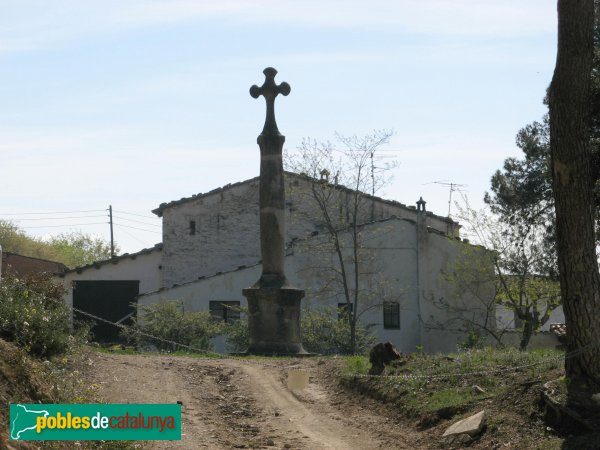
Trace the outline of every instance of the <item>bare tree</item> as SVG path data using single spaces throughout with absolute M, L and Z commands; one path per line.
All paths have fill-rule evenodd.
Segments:
M 363 245 L 362 225 L 375 219 L 375 202 L 372 196 L 390 181 L 389 171 L 395 164 L 381 162 L 381 146 L 388 143 L 393 132 L 385 130 L 379 130 L 363 137 L 336 135 L 337 147 L 329 142 L 320 142 L 305 138 L 295 153 L 289 154 L 285 158 L 287 170 L 306 175 L 311 184 L 310 200 L 316 207 L 316 219 L 321 225 L 327 235 L 327 246 L 320 249 L 325 255 L 334 255 L 332 264 L 323 264 L 322 275 L 328 272 L 334 275 L 330 278 L 322 277 L 328 290 L 340 288 L 346 305 L 344 315 L 350 325 L 351 350 L 356 351 L 356 330 L 360 315 L 375 305 L 371 299 L 376 295 L 381 296 L 382 292 L 375 293 L 371 286 L 375 275 L 372 268 L 373 253 Z M 386 290 L 382 283 L 379 289 Z
M 594 0 L 558 0 L 558 49 L 556 65 L 549 92 L 549 106 L 551 161 L 556 217 L 558 264 L 560 283 L 567 328 L 567 343 L 568 357 L 564 363 L 568 380 L 568 402 L 574 406 L 586 406 L 598 408 L 591 399 L 592 394 L 600 391 L 600 284 L 594 232 L 593 181 L 591 170 L 592 155 L 589 136 L 590 130 L 590 79 L 592 71 L 593 50 Z

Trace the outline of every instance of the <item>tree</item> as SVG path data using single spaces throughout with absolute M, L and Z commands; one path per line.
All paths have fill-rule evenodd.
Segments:
M 560 303 L 558 282 L 539 271 L 545 266 L 546 246 L 543 226 L 526 226 L 523 222 L 516 219 L 511 224 L 498 220 L 486 210 L 475 211 L 469 206 L 467 198 L 463 196 L 464 206 L 458 205 L 457 217 L 463 225 L 462 234 L 474 242 L 483 246 L 487 251 L 475 246 L 465 246 L 449 273 L 444 274 L 456 287 L 458 299 L 467 291 L 480 302 L 487 314 L 487 320 L 483 321 L 467 320 L 466 327 L 485 332 L 500 344 L 508 323 L 501 326 L 496 325 L 496 307 L 499 306 L 514 313 L 514 318 L 520 322 L 521 332 L 520 349 L 526 349 L 534 332 L 540 329 L 549 319 L 552 312 Z M 464 313 L 453 299 L 441 299 L 435 303 L 440 307 L 462 313 L 457 317 L 464 317 Z
M 594 2 L 590 0 L 558 0 L 558 49 L 556 65 L 549 92 L 549 103 L 551 164 L 555 205 L 559 278 L 567 328 L 567 351 L 572 353 L 565 361 L 566 374 L 568 378 L 568 400 L 571 405 L 592 406 L 591 394 L 600 391 L 600 320 L 600 275 L 598 271 L 594 225 L 592 155 L 590 140 L 590 100 L 593 51 Z
M 111 258 L 111 248 L 110 243 L 101 238 L 88 235 L 81 232 L 73 232 L 69 233 L 65 233 L 50 237 L 46 242 L 50 247 L 58 256 L 62 262 L 69 267 L 83 266 L 92 263 L 96 261 L 107 260 Z M 117 246 L 114 253 L 118 253 L 119 250 Z
M 503 169 L 496 172 L 491 179 L 491 194 L 486 193 L 484 200 L 490 205 L 492 211 L 505 223 L 511 224 L 516 220 L 525 223 L 543 226 L 547 229 L 545 238 L 548 262 L 544 270 L 550 276 L 558 278 L 556 262 L 556 233 L 555 229 L 554 200 L 552 193 L 552 176 L 550 162 L 550 132 L 548 115 L 544 115 L 541 122 L 533 122 L 519 131 L 516 138 L 516 144 L 523 151 L 524 159 L 506 158 Z M 600 0 L 595 0 L 593 41 L 594 53 L 590 78 L 591 87 L 588 97 L 590 110 L 589 119 L 590 130 L 589 139 L 592 156 L 590 163 L 595 187 L 594 200 L 596 224 L 596 240 L 600 245 L 600 63 Z M 543 101 L 548 106 L 548 96 Z
M 387 173 L 395 164 L 379 164 L 380 147 L 388 142 L 393 132 L 384 130 L 379 130 L 363 137 L 336 135 L 338 146 L 305 138 L 294 154 L 286 155 L 286 169 L 306 175 L 311 183 L 311 191 L 308 198 L 315 206 L 315 218 L 321 225 L 327 237 L 326 242 L 319 241 L 320 251 L 327 255 L 334 255 L 332 265 L 328 261 L 322 268 L 321 275 L 324 281 L 326 289 L 332 289 L 341 294 L 345 304 L 345 317 L 350 327 L 350 346 L 353 353 L 357 351 L 357 327 L 360 316 L 367 310 L 375 306 L 373 302 L 374 293 L 372 289 L 367 289 L 367 278 L 374 279 L 374 272 L 368 272 L 367 260 L 373 257 L 364 246 L 361 225 L 374 219 L 373 202 L 369 201 L 370 196 L 378 192 L 390 179 Z M 379 304 L 385 299 L 385 294 L 379 293 Z M 385 291 L 385 287 L 382 283 L 380 291 Z M 332 274 L 332 278 L 326 279 L 327 274 Z
M 515 235 L 525 236 L 534 232 L 539 239 L 537 251 L 543 252 L 543 259 L 538 257 L 534 271 L 557 279 L 554 222 L 554 200 L 552 196 L 548 118 L 546 115 L 541 122 L 534 122 L 519 131 L 516 138 L 516 144 L 523 151 L 524 159 L 512 158 L 505 159 L 503 171 L 498 170 L 491 178 L 491 194 L 486 192 L 484 200 L 490 207 L 491 212 Z

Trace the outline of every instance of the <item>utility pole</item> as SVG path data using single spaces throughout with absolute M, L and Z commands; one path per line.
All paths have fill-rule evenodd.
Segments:
M 374 169 L 375 169 L 374 164 L 374 151 L 373 149 L 370 153 L 371 164 L 371 168 L 372 188 L 372 195 L 374 198 L 375 194 L 375 188 Z
M 113 224 L 112 206 L 113 205 L 109 205 L 109 216 L 110 232 L 111 252 L 111 259 L 115 257 L 114 248 Z

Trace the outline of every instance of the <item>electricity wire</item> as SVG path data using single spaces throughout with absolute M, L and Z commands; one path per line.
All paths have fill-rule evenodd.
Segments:
M 93 218 L 106 217 L 106 215 L 88 215 L 84 216 L 78 216 L 58 217 L 54 217 L 32 218 L 17 218 L 11 220 L 20 221 L 30 221 L 51 220 L 65 220 L 74 219 Z
M 12 213 L 0 213 L 0 216 L 9 216 L 30 215 L 40 215 L 63 214 L 85 213 L 98 212 L 103 212 L 107 210 L 102 209 L 100 210 L 86 210 L 66 211 L 44 212 L 34 212 Z
M 146 222 L 127 218 L 113 215 L 113 219 L 117 218 L 117 219 L 129 221 L 147 225 L 150 226 L 159 227 L 163 226 L 161 224 L 151 223 Z
M 144 228 L 135 227 L 127 225 L 122 224 L 118 224 L 114 222 L 112 223 L 114 224 L 123 227 L 134 229 L 151 233 L 162 234 L 162 232 L 161 231 L 142 229 Z
M 151 216 L 133 213 L 120 210 L 117 210 L 113 209 L 113 212 L 130 215 L 146 218 L 154 219 L 158 219 L 158 217 L 156 216 Z
M 98 225 L 105 225 L 108 223 L 106 222 L 98 222 L 94 223 L 89 223 L 67 224 L 55 225 L 35 226 L 31 226 L 21 227 L 25 229 L 42 228 L 54 228 L 63 227 L 63 228 L 79 226 Z

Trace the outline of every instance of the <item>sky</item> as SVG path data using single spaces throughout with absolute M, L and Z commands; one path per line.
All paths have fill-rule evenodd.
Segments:
M 160 220 L 150 212 L 161 204 L 259 175 L 260 153 L 255 139 L 264 125 L 265 101 L 249 96 L 249 86 L 264 83 L 263 68 L 270 66 L 278 70 L 276 81 L 291 84 L 290 96 L 276 98 L 275 111 L 280 132 L 286 136 L 285 149 L 293 154 L 304 137 L 333 142 L 335 134 L 364 136 L 377 129 L 393 130 L 393 137 L 380 153 L 397 161 L 392 181 L 379 195 L 412 206 L 422 195 L 428 210 L 446 217 L 451 183 L 459 184 L 474 207 L 480 207 L 492 175 L 507 157 L 521 155 L 514 138 L 519 129 L 545 115 L 543 100 L 553 72 L 556 55 L 556 4 L 555 0 L 214 0 L 0 0 L 0 219 L 12 221 L 37 238 L 79 230 L 109 240 L 108 207 L 112 204 L 115 240 L 123 252 L 132 253 L 161 242 Z

